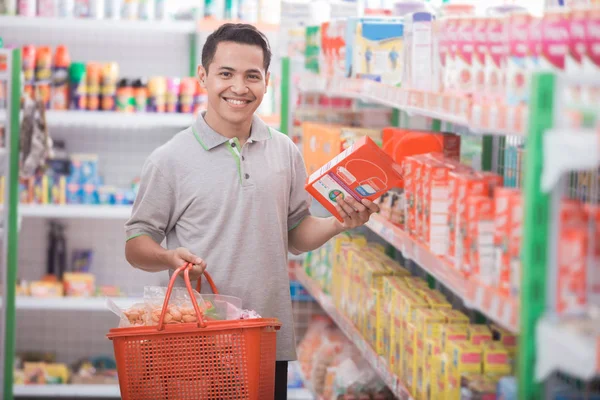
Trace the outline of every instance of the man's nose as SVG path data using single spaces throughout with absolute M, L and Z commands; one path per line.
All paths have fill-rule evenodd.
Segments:
M 235 79 L 231 87 L 231 89 L 233 93 L 243 95 L 241 94 L 246 94 L 249 90 L 247 86 L 243 77 L 240 77 Z

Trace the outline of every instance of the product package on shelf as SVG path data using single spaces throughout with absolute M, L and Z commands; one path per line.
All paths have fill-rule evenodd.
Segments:
M 192 77 L 164 77 L 160 76 L 131 78 L 119 77 L 119 64 L 115 62 L 90 62 L 86 63 L 71 61 L 68 48 L 64 45 L 57 46 L 53 55 L 51 48 L 46 46 L 38 47 L 26 44 L 23 48 L 24 95 L 42 100 L 47 109 L 62 111 L 68 110 L 113 111 L 127 113 L 141 112 L 197 114 L 206 108 L 207 101 L 206 92 L 197 79 Z
M 369 243 L 360 236 L 339 235 L 328 244 L 332 263 L 330 291 L 334 306 L 351 321 L 365 341 L 387 364 L 389 371 L 398 376 L 414 398 L 444 398 L 463 389 L 478 391 L 483 381 L 485 390 L 496 387 L 492 384 L 513 372 L 513 360 L 516 355 L 516 336 L 495 325 L 472 324 L 466 314 L 454 308 L 441 292 L 430 288 L 425 280 L 412 276 L 398 263 L 385 255 L 382 246 Z M 307 268 L 314 260 L 307 260 Z

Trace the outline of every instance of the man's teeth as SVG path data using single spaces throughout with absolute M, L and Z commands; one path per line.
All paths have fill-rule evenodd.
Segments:
M 242 100 L 226 99 L 226 101 L 231 103 L 235 105 L 242 105 L 247 103 L 247 101 Z

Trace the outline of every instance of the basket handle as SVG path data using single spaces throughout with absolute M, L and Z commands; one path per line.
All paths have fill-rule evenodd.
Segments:
M 219 293 L 213 280 L 211 276 L 205 270 L 204 273 L 203 273 L 212 290 L 213 294 L 218 295 Z M 201 285 L 202 281 L 201 277 L 197 280 L 196 291 L 200 293 L 201 291 Z
M 191 263 L 187 263 L 176 269 L 171 278 L 167 290 L 163 306 L 161 313 L 157 330 L 160 331 L 164 330 L 165 325 L 164 320 L 168 305 L 174 285 L 178 275 L 183 271 L 184 273 L 184 281 L 189 294 L 191 302 L 196 313 L 197 319 L 197 324 L 199 328 L 205 328 L 207 323 L 203 320 L 202 315 L 194 294 L 189 275 L 190 271 L 193 267 Z M 208 272 L 204 271 L 204 274 L 209 282 L 213 291 L 217 294 L 216 288 L 213 281 Z M 200 286 L 200 279 L 198 279 L 198 289 Z

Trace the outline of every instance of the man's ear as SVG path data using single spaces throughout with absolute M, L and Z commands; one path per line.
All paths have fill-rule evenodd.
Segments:
M 267 72 L 266 74 L 265 81 L 266 85 L 265 86 L 265 93 L 267 93 L 267 89 L 269 84 L 270 74 L 270 72 Z
M 205 68 L 201 65 L 198 65 L 197 72 L 198 78 L 200 83 L 203 88 L 206 88 L 206 80 L 208 73 Z

